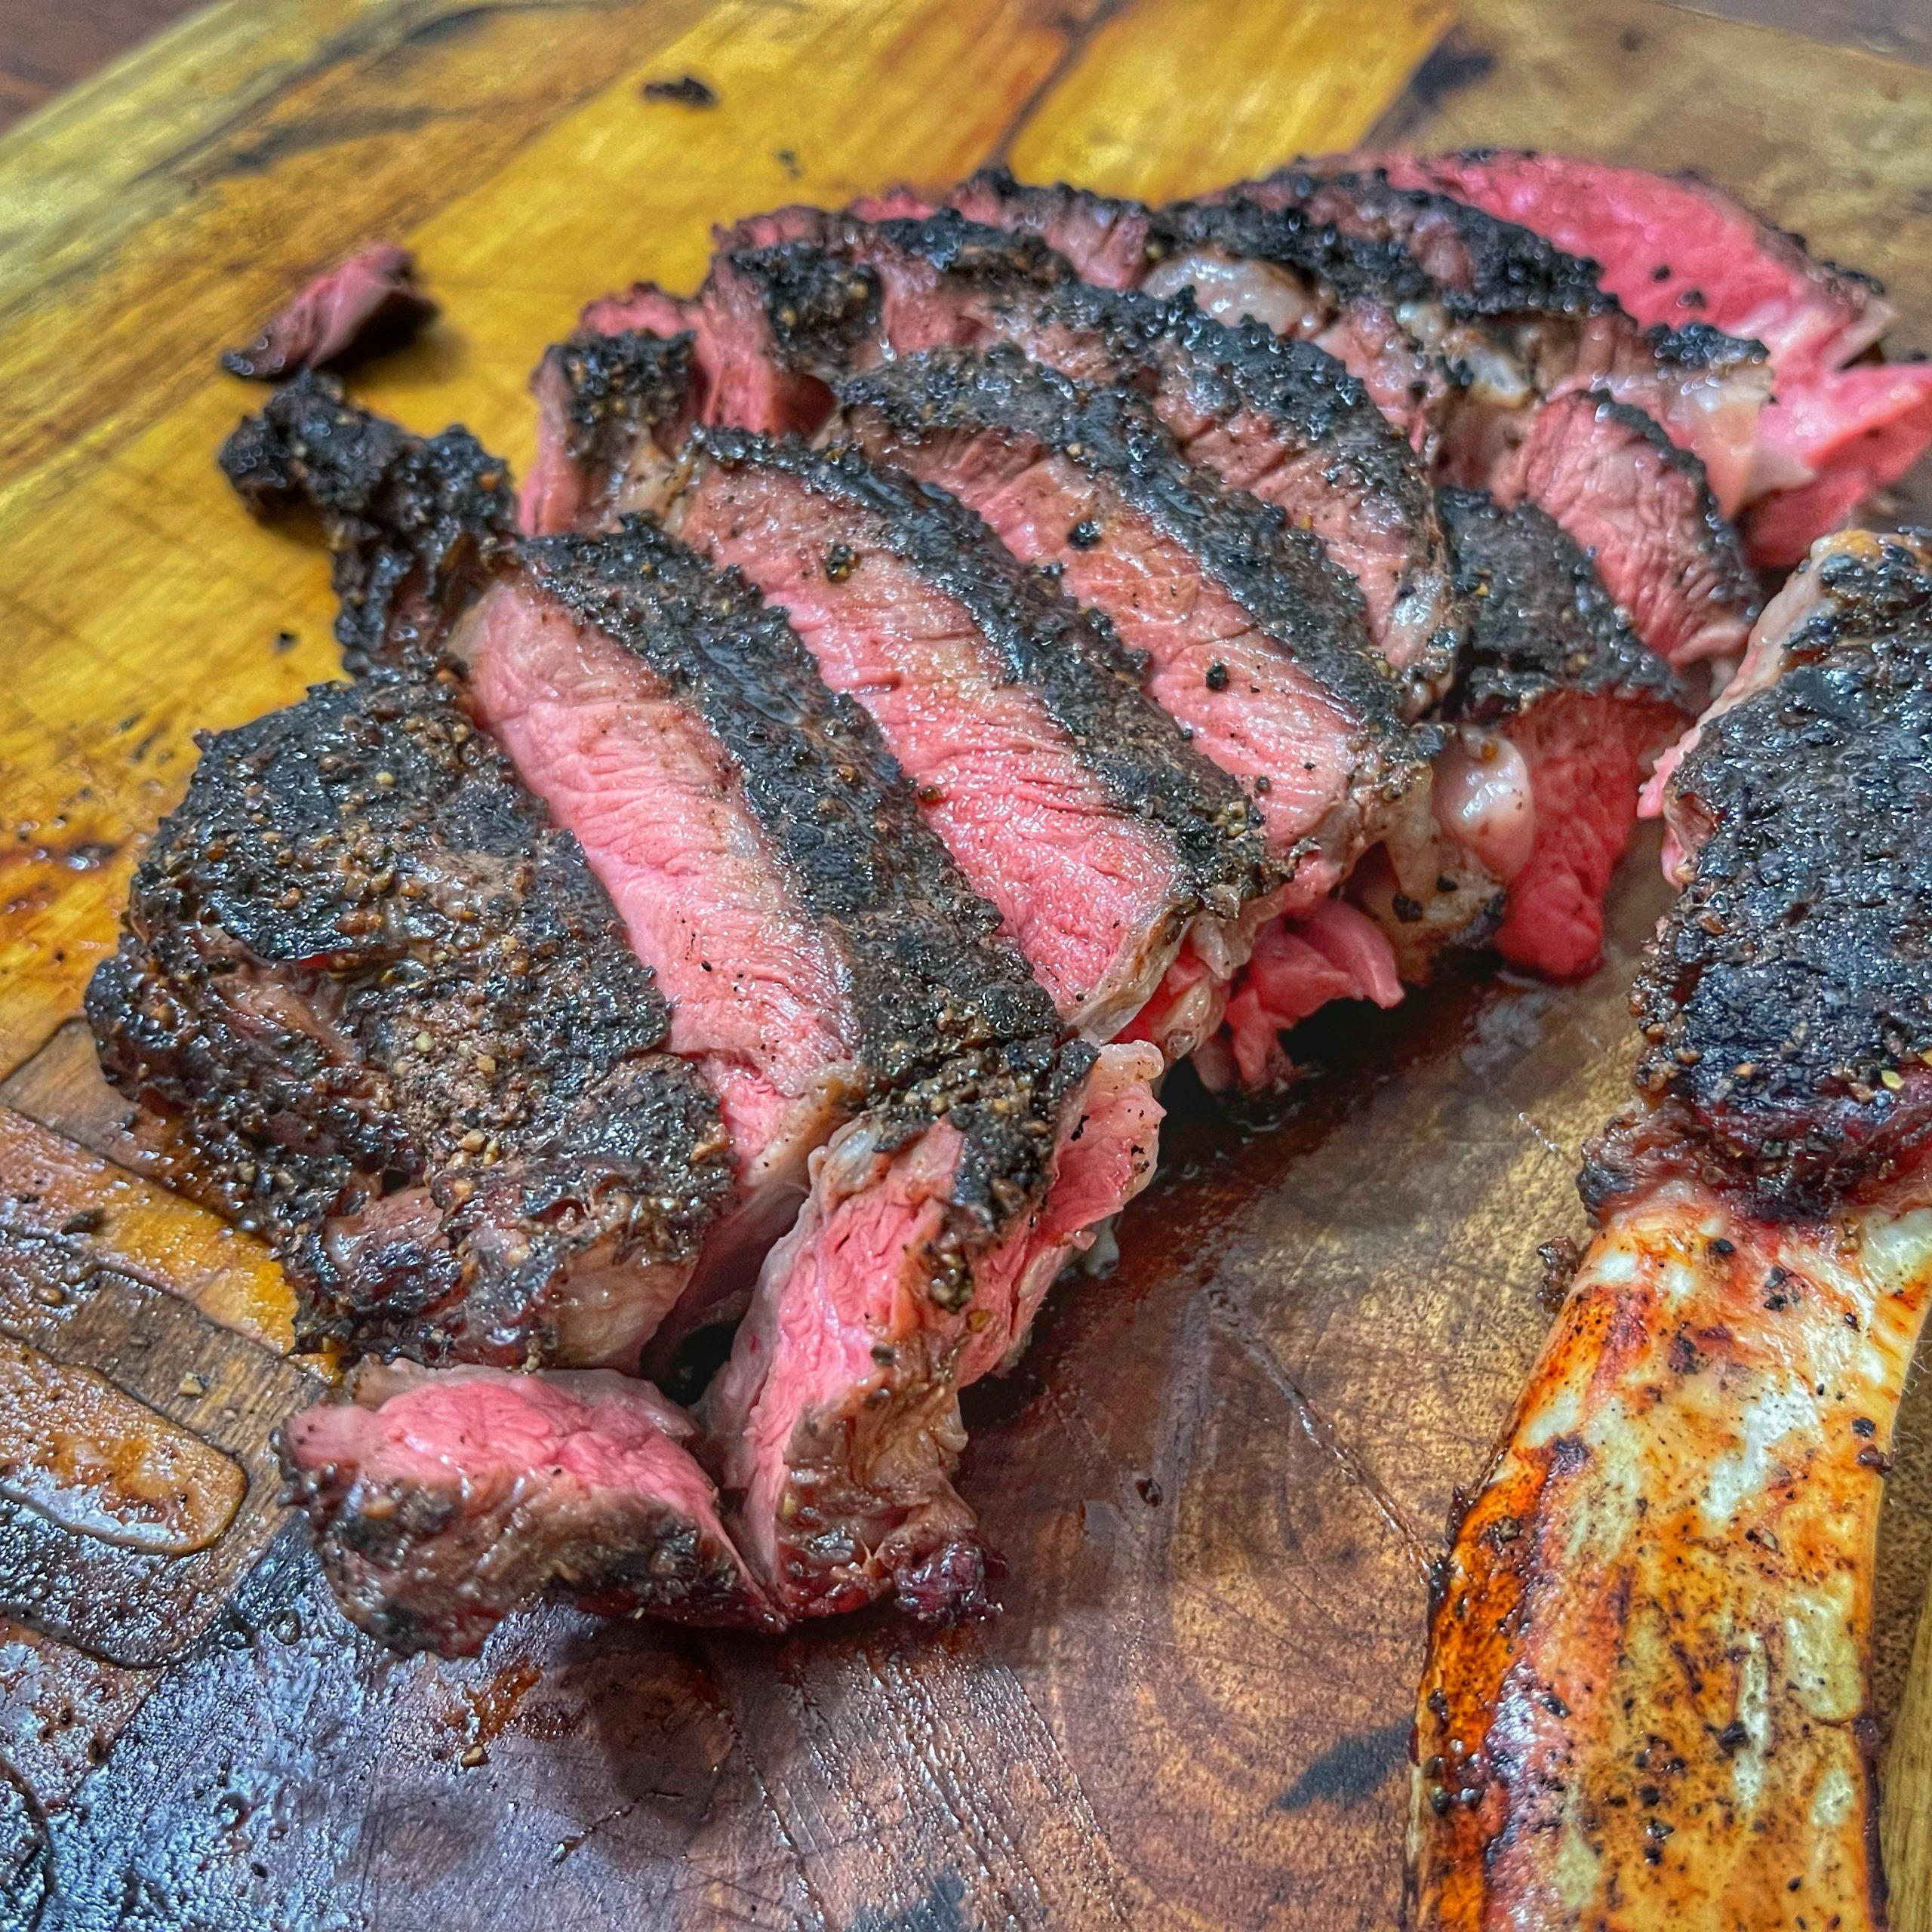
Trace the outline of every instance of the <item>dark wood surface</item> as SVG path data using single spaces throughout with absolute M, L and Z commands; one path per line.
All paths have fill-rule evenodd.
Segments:
M 195 0 L 0 0 L 0 128 L 87 76 L 118 54 L 195 8 Z M 1758 23 L 1898 57 L 1932 63 L 1932 6 L 1925 0 L 1680 0 L 1692 9 Z
M 1424 1576 L 1454 1486 L 1474 1475 L 1543 1330 L 1536 1244 L 1576 1228 L 1575 1150 L 1617 1094 L 1631 1042 L 1621 991 L 1663 891 L 1646 849 L 1620 879 L 1611 964 L 1580 989 L 1466 980 L 1309 1043 L 1316 1076 L 1275 1131 L 1250 1139 L 1183 1101 L 1159 1182 L 1128 1217 L 1118 1272 L 1058 1298 L 1018 1372 L 973 1392 L 963 1486 L 1011 1561 L 998 1621 L 934 1639 L 877 1615 L 769 1643 L 528 1618 L 471 1664 L 395 1661 L 347 1632 L 269 1501 L 263 1439 L 309 1374 L 285 1359 L 286 1306 L 259 1251 L 137 1177 L 147 1165 L 72 1017 L 88 964 L 109 937 L 128 854 L 180 784 L 190 731 L 277 703 L 331 668 L 321 565 L 235 511 L 209 456 L 248 395 L 211 365 L 303 271 L 375 231 L 417 245 L 448 318 L 418 349 L 363 377 L 369 399 L 429 427 L 459 414 L 514 456 L 529 433 L 525 371 L 582 298 L 636 273 L 689 279 L 711 219 L 772 200 L 961 173 L 998 145 L 1023 169 L 1168 193 L 1361 137 L 1537 141 L 1712 171 L 1897 287 L 1909 340 L 1932 335 L 1932 79 L 1921 69 L 1639 1 L 1478 0 L 1386 4 L 1367 39 L 1355 0 L 1266 11 L 1230 0 L 689 0 L 470 6 L 459 0 L 233 0 L 75 112 L 17 131 L 0 182 L 18 244 L 0 263 L 0 361 L 13 383 L 0 429 L 0 778 L 38 816 L 0 855 L 0 1322 L 52 1358 L 99 1367 L 254 1478 L 231 1529 L 187 1571 L 65 1546 L 1 1509 L 0 1741 L 0 1924 L 52 1932 L 761 1927 L 763 1932 L 1074 1932 L 1118 1927 L 1386 1932 L 1392 1922 Z M 1899 1706 L 1932 1526 L 1932 1435 L 1921 1392 L 1902 1429 L 1881 1575 L 1878 1707 Z M 720 88 L 707 113 L 645 101 L 642 82 L 692 70 Z

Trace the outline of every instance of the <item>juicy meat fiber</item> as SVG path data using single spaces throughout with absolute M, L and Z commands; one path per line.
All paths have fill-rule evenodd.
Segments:
M 685 1623 L 773 1626 L 777 1620 L 720 1521 L 712 1484 L 689 1452 L 695 1424 L 648 1384 L 604 1371 L 515 1374 L 475 1367 L 434 1371 L 368 1365 L 353 1377 L 349 1398 L 298 1414 L 278 1432 L 277 1446 L 292 1500 L 309 1515 L 319 1561 L 340 1605 L 358 1625 L 393 1650 L 471 1655 L 503 1616 L 548 1592 L 608 1617 L 653 1615 Z
M 1161 1061 L 1148 1046 L 1112 1045 L 1072 1084 L 1072 1063 L 1008 1069 L 957 1087 L 939 1121 L 909 1139 L 888 1113 L 854 1124 L 819 1157 L 812 1200 L 792 1232 L 774 1250 L 728 1361 L 703 1404 L 706 1426 L 725 1447 L 724 1482 L 740 1541 L 787 1617 L 832 1615 L 894 1591 L 903 1607 L 925 1616 L 962 1614 L 983 1607 L 984 1559 L 971 1515 L 949 1482 L 963 1439 L 957 1407 L 960 1388 L 1017 1356 L 1045 1290 L 1150 1177 L 1160 1111 L 1150 1089 Z M 1003 1099 L 1032 1165 L 992 1179 L 988 1198 L 1008 1205 L 961 1228 L 956 1202 L 980 1156 L 974 1137 Z

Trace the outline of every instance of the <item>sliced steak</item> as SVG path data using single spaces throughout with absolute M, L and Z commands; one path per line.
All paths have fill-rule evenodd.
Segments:
M 632 482 L 634 467 L 652 476 L 673 459 L 697 417 L 693 333 L 687 331 L 666 338 L 635 329 L 606 333 L 584 330 L 546 352 L 531 382 L 539 406 L 537 455 L 520 492 L 519 518 L 525 529 L 540 534 L 592 527 L 604 520 Z
M 122 949 L 96 973 L 87 1004 L 105 1071 L 125 1090 L 182 1111 L 212 1200 L 272 1241 L 299 1291 L 300 1339 L 495 1362 L 634 1363 L 641 1341 L 681 1290 L 731 1185 L 727 1140 L 713 1098 L 695 1069 L 666 1052 L 666 1007 L 574 839 L 552 825 L 444 681 L 381 673 L 352 687 L 318 687 L 300 704 L 208 740 L 182 806 L 164 821 L 134 881 Z
M 1525 437 L 1490 471 L 1491 491 L 1503 503 L 1528 501 L 1547 512 L 1590 557 L 1598 575 L 1646 645 L 1667 663 L 1679 668 L 1742 650 L 1758 603 L 1756 582 L 1731 525 L 1720 515 L 1695 457 L 1672 443 L 1653 418 L 1601 392 L 1571 392 L 1545 405 L 1531 419 Z
M 1385 204 L 1401 205 L 1400 192 L 1383 183 L 1313 214 L 1281 188 L 1271 208 L 1244 195 L 1151 210 L 1114 203 L 1105 254 L 1118 278 L 1158 295 L 1191 289 L 1202 306 L 1223 320 L 1252 317 L 1281 334 L 1312 338 L 1340 358 L 1449 481 L 1537 501 L 1586 549 L 1647 644 L 1674 663 L 1741 650 L 1756 607 L 1755 586 L 1734 534 L 1718 515 L 1697 457 L 1644 432 L 1655 454 L 1638 463 L 1634 405 L 1610 416 L 1575 398 L 1597 381 L 1666 401 L 1700 447 L 1727 446 L 1764 399 L 1762 368 L 1739 345 L 1709 329 L 1650 342 L 1614 306 L 1591 313 L 1585 266 L 1544 249 L 1539 302 L 1519 315 L 1507 307 L 1515 257 L 1541 245 L 1518 230 L 1497 260 L 1459 245 L 1454 230 L 1428 227 L 1426 263 Z M 1029 188 L 993 175 L 974 178 L 952 198 L 975 219 L 1035 233 L 1069 254 L 1097 232 L 1094 197 L 1064 187 Z M 1599 469 L 1645 490 L 1629 534 L 1623 500 L 1555 485 Z M 1128 237 L 1137 237 L 1145 268 L 1128 272 Z M 1438 268 L 1470 284 L 1460 288 L 1437 278 Z
M 683 540 L 743 574 L 786 613 L 830 685 L 863 705 L 912 779 L 928 817 L 974 887 L 998 907 L 1007 930 L 1065 1015 L 1094 1038 L 1110 1037 L 1145 1007 L 1177 955 L 1197 952 L 1221 980 L 1245 951 L 1271 880 L 1252 809 L 1238 787 L 1196 753 L 1142 693 L 1110 635 L 1041 576 L 1024 569 L 958 501 L 843 451 L 825 452 L 717 429 L 695 438 L 686 481 L 668 512 Z M 1193 1038 L 1180 1032 L 1164 1044 L 1178 1056 Z M 1211 1027 L 1214 1015 L 1203 1011 L 1187 1030 Z
M 1370 246 L 1402 251 L 1426 277 L 1429 292 L 1404 315 L 1413 331 L 1444 355 L 1459 380 L 1457 436 L 1470 436 L 1472 412 L 1512 415 L 1574 387 L 1603 390 L 1650 415 L 1703 464 L 1719 505 L 1730 512 L 1746 497 L 1758 421 L 1771 393 L 1765 348 L 1680 313 L 1676 327 L 1645 330 L 1598 279 L 1594 263 L 1566 253 L 1531 230 L 1441 193 L 1396 185 L 1380 170 L 1338 173 L 1294 166 L 1232 192 L 1270 208 L 1294 212 Z
M 352 672 L 380 663 L 423 663 L 434 657 L 449 622 L 508 556 L 515 534 L 515 505 L 504 466 L 460 427 L 423 439 L 345 401 L 340 385 L 327 375 L 307 374 L 276 392 L 257 416 L 245 419 L 222 447 L 220 464 L 245 501 L 260 515 L 313 512 L 334 557 L 334 584 L 340 605 L 335 632 Z
M 1666 1174 L 1687 1171 L 1774 1214 L 1822 1215 L 1884 1189 L 1894 1174 L 1922 1161 L 1932 1123 L 1932 991 L 1923 938 L 1932 909 L 1932 851 L 1923 834 L 1932 784 L 1932 552 L 1923 540 L 1829 552 L 1818 565 L 1824 595 L 1782 645 L 1783 674 L 1707 721 L 1670 781 L 1666 807 L 1684 854 L 1684 890 L 1663 923 L 1632 997 L 1647 1042 L 1637 1072 L 1641 1103 L 1598 1139 L 1586 1174 L 1586 1197 L 1597 1208 Z
M 695 1423 L 648 1384 L 602 1371 L 514 1374 L 478 1366 L 432 1370 L 366 1364 L 352 1378 L 348 1398 L 301 1412 L 278 1431 L 277 1444 L 293 1501 L 309 1516 L 321 1566 L 342 1607 L 360 1627 L 393 1650 L 472 1655 L 503 1617 L 548 1592 L 605 1616 L 655 1616 L 691 1623 L 771 1626 L 778 1620 L 719 1519 L 714 1486 L 690 1453 Z
M 403 345 L 436 315 L 438 309 L 415 280 L 414 257 L 407 249 L 380 243 L 358 252 L 306 285 L 247 346 L 223 353 L 221 365 L 232 374 L 270 382 L 320 366 L 341 366 Z
M 1746 496 L 1744 532 L 1755 561 L 1773 565 L 1797 562 L 1810 543 L 1872 491 L 1900 477 L 1932 441 L 1932 367 L 1866 361 L 1895 314 L 1875 281 L 1810 254 L 1801 238 L 1777 229 L 1694 174 L 1664 176 L 1592 160 L 1510 150 L 1475 150 L 1436 157 L 1381 157 L 1392 180 L 1431 188 L 1531 229 L 1595 263 L 1601 282 L 1641 324 L 1672 325 L 1690 317 L 1767 346 L 1777 392 L 1760 420 Z
M 1362 589 L 1377 644 L 1411 682 L 1417 709 L 1445 682 L 1458 632 L 1434 507 L 1419 466 L 1361 388 L 1334 358 L 1309 343 L 1281 339 L 1256 325 L 1228 328 L 1201 312 L 1189 298 L 1169 303 L 1084 283 L 1035 236 L 980 226 L 946 208 L 923 219 L 866 223 L 848 216 L 795 208 L 739 223 L 724 238 L 702 297 L 709 340 L 720 358 L 777 365 L 811 392 L 786 400 L 775 414 L 792 424 L 807 419 L 829 383 L 881 360 L 940 347 L 981 348 L 1009 342 L 1036 360 L 1092 386 L 1127 383 L 1140 390 L 1191 459 L 1281 509 L 1294 524 L 1312 533 Z
M 1161 210 L 1066 186 L 1023 185 L 1003 169 L 976 174 L 948 197 L 949 205 L 974 221 L 1038 236 L 1071 261 L 1082 278 L 1108 288 L 1137 288 L 1164 298 L 1189 290 L 1207 315 L 1227 322 L 1250 318 L 1284 337 L 1312 341 L 1338 357 L 1363 384 L 1379 408 L 1423 452 L 1433 456 L 1438 417 L 1451 386 L 1447 365 L 1403 325 L 1397 305 L 1425 293 L 1425 280 L 1395 251 L 1364 248 L 1339 232 L 1250 204 Z
M 925 1617 L 957 1616 L 983 1607 L 986 1561 L 971 1516 L 949 1481 L 961 1444 L 958 1391 L 1017 1355 L 1047 1287 L 1149 1178 L 1160 1112 L 1149 1087 L 1162 1063 L 1148 1046 L 997 1055 L 964 1063 L 844 1129 L 817 1169 L 813 1198 L 795 1229 L 774 1251 L 728 1364 L 706 1397 L 703 1417 L 724 1450 L 734 1534 L 780 1609 L 789 1617 L 835 1614 L 891 1592 L 903 1607 Z
M 578 839 L 671 1004 L 669 1045 L 701 1069 L 719 1097 L 740 1178 L 737 1211 L 710 1243 L 681 1324 L 746 1289 L 765 1247 L 792 1222 L 806 1190 L 806 1158 L 860 1106 L 966 1051 L 1058 1032 L 1055 1010 L 922 817 L 911 784 L 859 704 L 832 694 L 786 618 L 734 573 L 719 573 L 659 530 L 629 517 L 605 535 L 543 538 L 525 546 L 523 571 L 493 588 L 455 638 L 481 718 L 502 741 L 525 780 Z
M 1106 615 L 1128 648 L 1145 655 L 1149 693 L 1191 734 L 1197 749 L 1249 787 L 1300 903 L 1327 896 L 1422 777 L 1424 761 L 1404 724 L 1387 666 L 1367 644 L 1359 601 L 1312 540 L 1247 494 L 1223 490 L 1187 463 L 1146 408 L 1125 391 L 1086 392 L 1007 347 L 984 354 L 942 350 L 897 361 L 838 385 L 845 425 L 869 454 L 947 491 L 978 512 L 1022 561 L 1053 568 L 1075 597 Z
M 1483 494 L 1447 491 L 1441 500 L 1461 592 L 1475 616 L 1466 665 L 1446 713 L 1460 727 L 1456 742 L 1438 760 L 1435 798 L 1442 822 L 1507 888 L 1506 911 L 1492 942 L 1509 961 L 1559 980 L 1590 972 L 1600 959 L 1604 893 L 1631 835 L 1644 763 L 1681 728 L 1684 704 L 1675 679 L 1640 643 L 1604 593 L 1589 561 L 1550 518 L 1526 503 L 1505 511 Z

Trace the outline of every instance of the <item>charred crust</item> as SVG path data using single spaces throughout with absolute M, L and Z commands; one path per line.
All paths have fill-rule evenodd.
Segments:
M 1294 206 L 1274 209 L 1238 195 L 1223 201 L 1176 202 L 1150 213 L 1147 249 L 1151 261 L 1197 248 L 1211 248 L 1236 258 L 1266 261 L 1299 275 L 1326 292 L 1339 307 L 1371 296 L 1396 302 L 1438 300 L 1441 294 L 1405 247 L 1389 240 L 1364 240 Z
M 595 478 L 620 475 L 639 435 L 675 424 L 688 405 L 693 377 L 692 334 L 688 331 L 667 338 L 638 330 L 607 334 L 583 330 L 545 352 L 536 384 L 553 380 L 562 399 L 566 451 L 572 462 Z
M 1265 887 L 1271 873 L 1258 815 L 1237 783 L 1190 749 L 1171 720 L 1149 701 L 1110 627 L 1058 592 L 1045 575 L 1020 565 L 977 516 L 946 493 L 870 463 L 850 447 L 820 450 L 728 428 L 704 428 L 694 438 L 694 448 L 725 468 L 773 469 L 864 519 L 883 548 L 963 608 L 1011 675 L 1035 694 L 1121 807 L 1166 831 L 1197 901 L 1226 917 Z
M 878 1086 L 895 1085 L 973 1048 L 1057 1029 L 1051 1003 L 1000 931 L 997 912 L 971 892 L 921 814 L 911 784 L 858 703 L 828 691 L 811 656 L 785 619 L 734 571 L 718 571 L 653 525 L 628 516 L 610 534 L 532 540 L 521 552 L 531 580 L 583 621 L 593 623 L 637 657 L 700 716 L 735 762 L 749 803 L 815 920 L 835 935 L 848 968 L 862 1058 Z
M 1672 781 L 1674 808 L 1708 830 L 1683 893 L 1662 923 L 1632 995 L 1646 1042 L 1636 1081 L 1652 1110 L 1614 1124 L 1592 1154 L 1589 1188 L 1607 1200 L 1650 1163 L 1666 1127 L 1695 1137 L 1700 1159 L 1747 1185 L 1769 1211 L 1824 1213 L 1851 1192 L 1880 1180 L 1932 1139 L 1932 979 L 1921 936 L 1932 922 L 1932 850 L 1924 835 L 1932 792 L 1932 588 L 1926 551 L 1908 538 L 1881 546 L 1875 559 L 1839 553 L 1821 564 L 1827 596 L 1791 641 L 1783 677 L 1707 723 Z
M 1589 558 L 1548 515 L 1527 501 L 1504 511 L 1485 492 L 1444 489 L 1437 499 L 1454 561 L 1455 589 L 1472 617 L 1463 666 L 1446 711 L 1458 719 L 1484 724 L 1517 714 L 1543 696 L 1566 690 L 1684 708 L 1687 694 L 1669 667 L 1643 647 L 1602 586 Z
M 515 506 L 506 467 L 460 426 L 424 439 L 346 401 L 334 378 L 310 372 L 277 391 L 257 415 L 245 419 L 223 445 L 218 459 L 224 474 L 253 512 L 266 518 L 306 512 L 315 517 L 334 557 L 333 579 L 340 608 L 334 630 L 350 671 L 433 657 L 449 620 L 508 554 L 515 533 Z
M 894 434 L 915 438 L 935 430 L 991 431 L 1024 438 L 1069 460 L 1185 550 L 1355 722 L 1365 783 L 1397 786 L 1423 755 L 1404 721 L 1400 693 L 1383 658 L 1367 644 L 1361 594 L 1308 533 L 1289 527 L 1282 512 L 1242 492 L 1223 489 L 1185 459 L 1142 399 L 1121 388 L 1087 390 L 1003 345 L 981 355 L 945 350 L 909 358 L 835 386 L 848 410 L 876 412 Z
M 354 686 L 318 686 L 300 704 L 207 740 L 183 804 L 163 823 L 134 879 L 122 948 L 94 976 L 86 1004 L 104 1070 L 118 1086 L 185 1113 L 208 1198 L 273 1243 L 299 1287 L 303 1338 L 517 1363 L 548 1355 L 569 1266 L 592 1244 L 666 1263 L 688 1259 L 732 1186 L 726 1140 L 711 1095 L 693 1070 L 663 1051 L 669 1013 L 573 838 L 552 826 L 442 679 L 378 673 Z

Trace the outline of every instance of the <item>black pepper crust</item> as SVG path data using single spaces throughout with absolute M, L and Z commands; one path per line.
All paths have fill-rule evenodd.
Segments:
M 1444 489 L 1437 497 L 1454 563 L 1456 588 L 1473 615 L 1468 646 L 1445 712 L 1459 720 L 1484 723 L 1518 713 L 1544 695 L 1561 690 L 1647 700 L 1683 709 L 1687 694 L 1669 667 L 1643 647 L 1603 589 L 1588 558 L 1547 514 L 1527 502 L 1504 511 L 1484 492 Z
M 1644 1102 L 1697 1141 L 1700 1157 L 1747 1185 L 1767 1211 L 1816 1214 L 1883 1177 L 1932 1131 L 1932 552 L 1912 539 L 1884 545 L 1875 561 L 1842 554 L 1823 564 L 1825 600 L 1791 641 L 1783 677 L 1708 722 L 1671 782 L 1674 819 L 1709 828 L 1682 894 L 1661 924 L 1632 995 L 1647 1043 L 1635 1077 Z M 1658 1123 L 1639 1116 L 1619 1124 L 1594 1150 L 1586 1189 L 1605 1198 L 1657 1140 Z
M 1202 312 L 1189 291 L 1170 300 L 1085 284 L 1035 234 L 983 226 L 945 208 L 921 220 L 895 218 L 872 223 L 832 213 L 783 245 L 727 251 L 728 269 L 759 287 L 774 352 L 781 361 L 832 380 L 851 370 L 856 352 L 880 346 L 884 328 L 878 268 L 888 260 L 925 267 L 940 280 L 935 293 L 969 311 L 969 319 L 1057 367 L 1056 347 L 1071 347 L 1087 371 L 1158 394 L 1164 389 L 1203 418 L 1225 423 L 1246 414 L 1290 451 L 1320 452 L 1324 482 L 1345 497 L 1367 505 L 1377 528 L 1404 532 L 1412 582 L 1446 577 L 1442 537 L 1426 475 L 1413 451 L 1339 360 L 1311 343 L 1283 338 L 1257 322 L 1226 325 Z M 1433 647 L 1411 672 L 1419 685 L 1433 685 L 1454 654 L 1456 615 L 1447 611 Z
M 509 553 L 515 534 L 515 506 L 506 467 L 458 426 L 426 440 L 345 401 L 338 381 L 312 371 L 278 389 L 257 416 L 245 418 L 224 443 L 218 458 L 224 473 L 252 510 L 266 517 L 306 510 L 318 518 L 334 558 L 333 577 L 340 608 L 334 629 L 350 672 L 432 658 L 449 621 Z
M 1176 202 L 1150 211 L 1147 253 L 1150 264 L 1183 252 L 1208 248 L 1235 258 L 1264 260 L 1292 271 L 1326 293 L 1338 307 L 1371 297 L 1394 303 L 1438 300 L 1440 292 L 1406 248 L 1392 240 L 1358 238 L 1292 206 L 1275 209 L 1237 195 L 1224 200 Z
M 653 432 L 675 441 L 676 425 L 689 414 L 693 389 L 693 335 L 689 331 L 666 339 L 640 330 L 608 334 L 583 330 L 546 350 L 531 383 L 534 391 L 554 392 L 561 405 L 568 457 L 594 481 L 600 507 L 620 488 L 640 437 Z
M 1141 398 L 1120 388 L 1087 390 L 1002 344 L 984 353 L 940 350 L 904 358 L 834 386 L 848 413 L 875 412 L 894 438 L 914 438 L 932 432 L 989 432 L 1023 440 L 1064 456 L 1188 552 L 1297 666 L 1306 672 L 1357 724 L 1364 783 L 1400 787 L 1431 747 L 1420 747 L 1404 721 L 1400 694 L 1384 659 L 1368 644 L 1361 593 L 1306 532 L 1290 527 L 1281 512 L 1243 492 L 1225 490 L 1185 459 Z
M 302 1338 L 510 1364 L 549 1358 L 568 1308 L 570 1269 L 586 1256 L 675 1264 L 690 1260 L 733 1185 L 726 1139 L 710 1092 L 693 1069 L 663 1051 L 668 1009 L 572 837 L 550 825 L 492 742 L 472 728 L 458 693 L 442 679 L 379 672 L 352 686 L 318 686 L 297 705 L 208 740 L 183 804 L 163 823 L 133 882 L 123 944 L 91 984 L 87 1008 L 104 1069 L 117 1085 L 184 1111 L 213 1201 L 273 1241 L 302 1293 Z
M 693 449 L 727 468 L 772 468 L 865 521 L 881 546 L 963 608 L 1014 679 L 1034 693 L 1120 806 L 1164 830 L 1172 841 L 1184 882 L 1198 902 L 1219 916 L 1229 916 L 1273 882 L 1259 815 L 1237 783 L 1191 749 L 1171 719 L 1146 698 L 1110 626 L 1061 594 L 1044 574 L 1022 567 L 978 517 L 948 494 L 867 461 L 852 448 L 819 449 L 730 428 L 705 428 L 693 438 Z
M 698 714 L 737 768 L 746 797 L 816 921 L 830 934 L 844 963 L 864 1065 L 881 1087 L 899 1084 L 970 1048 L 1060 1031 L 1051 1001 L 1000 931 L 995 909 L 974 894 L 921 814 L 912 785 L 860 705 L 826 688 L 814 660 L 786 620 L 734 571 L 718 571 L 644 519 L 626 516 L 607 535 L 555 537 L 526 542 L 521 555 L 534 583 L 634 654 Z
M 1356 238 L 1407 253 L 1449 315 L 1491 321 L 1529 316 L 1580 321 L 1597 315 L 1617 318 L 1632 339 L 1641 338 L 1661 361 L 1687 369 L 1709 370 L 1765 360 L 1763 345 L 1734 337 L 1703 322 L 1680 330 L 1641 329 L 1615 296 L 1601 286 L 1597 263 L 1560 249 L 1532 230 L 1439 192 L 1392 184 L 1383 169 L 1331 174 L 1291 165 L 1267 178 L 1269 195 L 1318 221 L 1339 223 Z

